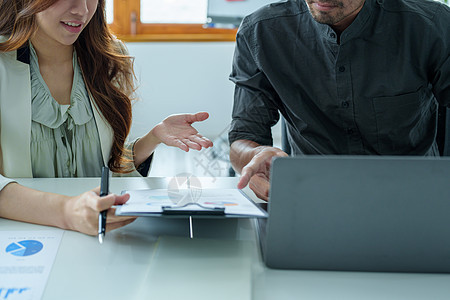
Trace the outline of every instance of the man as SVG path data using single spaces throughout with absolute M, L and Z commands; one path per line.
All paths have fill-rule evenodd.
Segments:
M 272 146 L 271 127 L 278 121 L 280 112 L 286 120 L 288 141 L 293 155 L 312 154 L 393 155 L 440 155 L 435 141 L 437 110 L 438 105 L 450 106 L 450 8 L 435 1 L 421 0 L 293 0 L 275 3 L 261 9 L 244 19 L 238 32 L 232 73 L 230 78 L 236 85 L 233 115 L 229 137 L 231 145 L 230 158 L 234 168 L 242 174 L 237 188 L 244 188 L 248 183 L 259 198 L 267 199 L 269 188 L 269 174 L 272 158 L 276 156 L 288 156 L 285 152 Z

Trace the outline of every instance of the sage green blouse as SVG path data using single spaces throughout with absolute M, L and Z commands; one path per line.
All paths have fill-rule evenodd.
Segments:
M 99 136 L 89 98 L 78 62 L 75 50 L 73 56 L 73 65 L 74 73 L 69 105 L 60 105 L 52 96 L 40 73 L 37 55 L 30 42 L 31 58 L 30 64 L 31 76 L 32 116 L 31 141 L 31 157 L 33 177 L 100 177 L 103 163 Z

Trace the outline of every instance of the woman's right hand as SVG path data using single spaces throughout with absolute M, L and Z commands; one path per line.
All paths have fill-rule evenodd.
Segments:
M 152 129 L 151 132 L 159 141 L 169 146 L 177 147 L 186 152 L 190 149 L 199 150 L 206 148 L 212 147 L 213 143 L 207 138 L 200 134 L 192 125 L 193 123 L 205 121 L 210 115 L 206 112 L 201 112 L 193 114 L 178 114 L 172 115 L 166 118 Z
M 120 195 L 112 194 L 101 197 L 99 195 L 100 189 L 98 186 L 97 188 L 74 197 L 69 197 L 65 206 L 65 216 L 67 229 L 81 232 L 90 235 L 98 235 L 98 220 L 100 212 L 107 209 L 107 218 L 106 231 L 110 231 L 126 225 L 134 221 L 137 217 L 131 217 L 115 216 L 115 208 L 112 208 L 113 205 L 121 205 L 128 201 L 129 197 L 129 194 Z

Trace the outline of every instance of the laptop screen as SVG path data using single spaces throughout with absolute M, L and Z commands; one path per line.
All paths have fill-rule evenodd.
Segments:
M 330 270 L 379 271 L 424 272 L 450 272 L 450 173 L 450 159 L 435 157 L 385 157 L 363 156 L 301 156 L 275 159 L 272 166 L 268 221 L 267 226 L 264 258 L 267 265 L 274 268 Z

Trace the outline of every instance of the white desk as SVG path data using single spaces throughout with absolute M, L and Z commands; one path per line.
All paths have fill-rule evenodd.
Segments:
M 72 231 L 65 232 L 42 299 L 224 299 L 228 300 L 245 299 L 440 299 L 450 299 L 450 275 L 436 274 L 407 274 L 273 270 L 265 267 L 261 261 L 252 220 L 244 219 L 194 219 L 194 239 L 189 239 L 189 224 L 187 219 L 142 218 L 123 228 L 107 233 L 105 243 L 100 245 L 97 238 Z M 98 186 L 100 180 L 96 178 L 81 178 L 77 179 L 18 179 L 19 183 L 36 189 L 73 195 Z M 169 180 L 162 178 L 111 178 L 111 192 L 118 193 L 123 189 L 166 188 Z M 0 219 L 0 230 L 44 230 L 48 227 Z M 202 178 L 202 187 L 235 187 L 237 178 Z

